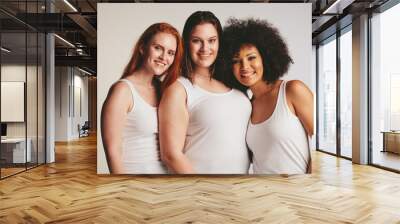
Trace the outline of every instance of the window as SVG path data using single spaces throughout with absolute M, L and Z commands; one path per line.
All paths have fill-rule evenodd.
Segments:
M 340 145 L 340 155 L 345 157 L 352 158 L 352 38 L 351 25 L 345 29 L 340 37 Z
M 371 106 L 370 117 L 371 122 L 370 129 L 372 145 L 371 160 L 372 164 L 396 170 L 400 170 L 400 102 L 399 98 L 400 94 L 400 64 L 398 60 L 400 49 L 400 34 L 397 29 L 400 18 L 400 3 L 382 13 L 374 14 L 371 20 L 371 84 L 371 93 L 370 102 Z
M 318 100 L 318 104 L 317 108 L 318 112 L 318 143 L 317 148 L 320 150 L 336 154 L 336 84 L 336 38 L 334 36 L 320 46 L 319 44 L 318 53 Z

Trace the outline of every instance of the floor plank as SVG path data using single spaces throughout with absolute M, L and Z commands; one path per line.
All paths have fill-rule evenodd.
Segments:
M 318 152 L 313 153 L 313 175 L 275 176 L 161 176 L 134 176 L 124 175 L 108 176 L 96 174 L 96 137 L 92 136 L 68 143 L 56 143 L 56 163 L 42 166 L 0 181 L 0 223 L 400 223 L 400 175 L 369 166 L 355 165 L 349 161 Z

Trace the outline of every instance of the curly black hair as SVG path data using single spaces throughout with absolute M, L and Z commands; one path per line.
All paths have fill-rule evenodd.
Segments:
M 289 54 L 287 46 L 280 34 L 278 30 L 274 27 L 266 20 L 254 19 L 253 18 L 241 20 L 234 18 L 230 18 L 223 30 L 223 35 L 224 41 L 222 47 L 223 47 L 226 69 L 225 83 L 231 87 L 238 89 L 245 92 L 247 88 L 238 82 L 233 74 L 232 67 L 232 59 L 242 46 L 247 45 L 252 45 L 256 47 L 261 54 L 264 68 L 263 80 L 269 83 L 274 83 L 288 71 L 289 66 L 293 61 Z

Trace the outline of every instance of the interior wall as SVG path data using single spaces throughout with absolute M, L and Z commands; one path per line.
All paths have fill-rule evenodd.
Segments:
M 83 75 L 83 73 L 72 67 L 56 67 L 55 71 L 56 75 L 55 80 L 55 131 L 55 141 L 68 141 L 74 139 L 79 138 L 78 123 L 81 127 L 88 118 L 88 77 Z
M 352 162 L 359 164 L 368 164 L 368 56 L 368 15 L 362 15 L 359 17 L 354 19 L 352 25 L 352 72 L 353 76 L 352 81 L 352 97 L 353 95 L 352 104 Z
M 73 138 L 79 138 L 78 125 L 82 126 L 88 119 L 88 77 L 82 75 L 79 70 L 75 69 L 74 68 L 73 73 L 74 80 L 72 86 L 74 91 L 72 91 L 73 96 L 72 97 L 73 101 L 71 105 L 72 107 L 72 115 L 71 134 Z
M 69 68 L 67 67 L 56 67 L 55 70 L 55 128 L 55 141 L 69 141 L 68 132 L 69 127 L 68 120 L 70 115 L 69 112 L 69 99 L 70 101 L 69 92 L 69 85 L 70 81 Z
M 316 150 L 316 128 L 317 124 L 316 115 L 317 111 L 316 106 L 316 82 L 316 59 L 316 47 L 314 44 L 312 47 L 312 52 L 311 69 L 311 73 L 313 78 L 309 80 L 311 80 L 310 84 L 310 88 L 313 92 L 314 102 L 313 114 L 314 124 L 314 134 L 311 138 L 311 140 L 310 144 L 311 150 Z
M 89 102 L 88 109 L 88 119 L 90 123 L 90 131 L 95 132 L 97 131 L 97 79 L 96 77 L 92 77 L 88 79 L 88 104 Z
M 55 82 L 55 41 L 54 34 L 50 33 L 46 35 L 46 45 L 45 49 L 46 49 L 45 55 L 46 67 L 46 74 L 44 78 L 46 91 L 45 92 L 45 96 L 46 106 L 45 111 L 46 115 L 44 118 L 46 121 L 45 125 L 46 151 L 46 163 L 50 163 L 55 162 L 55 113 L 55 92 L 56 87 Z M 46 1 L 46 5 L 52 12 L 52 4 L 50 4 L 50 1 Z
M 36 111 L 37 107 L 43 107 L 42 101 L 39 101 L 39 105 L 37 102 L 37 94 L 36 89 L 37 81 L 36 77 L 30 77 L 32 76 L 36 76 L 36 66 L 28 66 L 16 64 L 10 65 L 5 64 L 1 66 L 1 81 L 19 81 L 27 83 L 27 92 L 26 96 L 27 106 L 30 111 Z M 25 137 L 25 122 L 7 122 L 7 137 Z M 29 124 L 37 121 L 37 113 L 27 113 L 28 131 L 27 133 L 37 133 L 37 124 Z M 28 82 L 26 82 L 25 77 L 26 71 L 28 78 Z M 39 75 L 42 69 L 39 66 Z M 2 108 L 2 110 L 6 110 L 8 108 Z M 28 134 L 28 138 L 30 137 Z

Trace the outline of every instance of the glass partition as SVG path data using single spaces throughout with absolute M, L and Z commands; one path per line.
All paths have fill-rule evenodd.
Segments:
M 33 167 L 37 165 L 38 149 L 37 133 L 38 123 L 38 86 L 37 88 L 38 82 L 38 47 L 37 49 L 38 41 L 38 36 L 36 32 L 28 32 L 27 35 L 27 97 L 26 101 L 27 105 L 26 109 L 27 111 L 27 141 L 28 145 L 27 149 L 31 151 L 30 156 L 31 157 L 27 165 L 28 168 Z
M 4 33 L 1 34 L 1 44 L 2 48 L 1 53 L 1 120 L 3 126 L 6 125 L 6 133 L 2 136 L 1 145 L 1 156 L 2 165 L 1 176 L 4 177 L 26 170 L 26 162 L 31 162 L 31 152 L 29 149 L 29 142 L 27 145 L 26 136 L 26 77 L 27 71 L 26 60 L 27 56 L 26 39 L 26 32 Z
M 14 9 L 15 13 L 6 13 L 0 10 L 0 35 L 1 55 L 0 59 L 1 103 L 0 109 L 1 113 L 1 129 L 2 137 L 0 147 L 0 178 L 4 178 L 11 175 L 18 173 L 45 163 L 45 61 L 46 57 L 45 46 L 45 35 L 35 28 L 15 18 L 24 15 L 25 12 L 31 13 L 44 13 L 44 1 L 9 1 L 5 2 L 1 1 L 0 7 L 7 9 Z
M 336 154 L 336 83 L 336 36 L 333 36 L 323 43 L 319 45 L 318 50 L 318 109 L 318 133 L 317 138 L 318 144 L 317 149 L 331 153 Z
M 345 157 L 352 158 L 352 38 L 351 25 L 342 32 L 340 38 L 340 140 L 340 154 Z
M 400 18 L 400 3 L 381 13 L 374 15 L 371 19 L 372 60 L 371 83 L 371 112 L 370 110 L 372 150 L 371 159 L 372 164 L 395 170 L 400 171 L 400 102 L 399 98 L 400 94 L 400 64 L 398 61 L 400 49 L 400 34 L 397 29 Z

